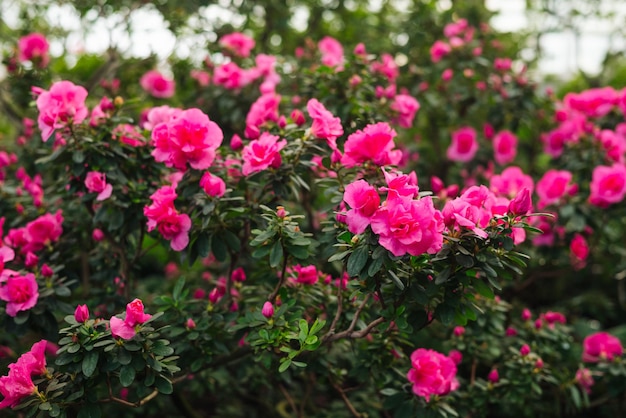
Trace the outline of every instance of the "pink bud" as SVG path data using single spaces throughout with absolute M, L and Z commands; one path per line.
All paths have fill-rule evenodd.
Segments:
M 488 375 L 488 380 L 492 383 L 498 383 L 499 379 L 499 375 L 498 370 L 494 368 L 495 369 L 492 369 Z
M 540 369 L 542 369 L 544 367 L 544 363 L 542 359 L 540 357 L 535 363 L 535 368 Z
M 294 123 L 298 126 L 299 126 L 303 125 L 306 121 L 305 117 L 302 111 L 301 111 L 297 109 L 293 110 L 290 116 Z
M 366 49 L 364 44 L 362 43 L 358 43 L 355 47 L 353 53 L 356 55 L 365 55 L 366 53 Z
M 203 289 L 199 288 L 194 291 L 193 296 L 194 299 L 203 299 L 206 297 L 206 293 Z
M 543 324 L 541 319 L 539 317 L 537 320 L 536 318 L 534 325 L 536 329 L 541 329 Z
M 508 327 L 505 332 L 505 335 L 508 336 L 516 336 L 517 334 L 517 333 L 516 329 L 512 327 Z
M 527 321 L 531 319 L 532 317 L 531 311 L 527 308 L 526 308 L 524 309 L 523 309 L 521 317 L 522 320 Z
M 101 241 L 104 239 L 104 235 L 103 231 L 97 228 L 92 231 L 92 239 L 97 242 Z
M 213 288 L 209 294 L 209 300 L 211 303 L 215 303 L 219 300 L 221 296 L 219 292 L 218 288 Z
M 278 126 L 282 129 L 283 127 L 284 129 L 287 124 L 285 116 L 281 115 L 279 118 L 278 122 Z
M 195 321 L 191 318 L 188 318 L 185 325 L 187 329 L 192 330 L 190 329 L 195 329 L 196 325 Z
M 231 276 L 231 280 L 234 282 L 244 282 L 246 279 L 246 274 L 243 268 L 239 267 L 232 272 Z
M 462 361 L 462 359 L 463 357 L 461 352 L 457 350 L 451 350 L 448 355 L 449 358 L 457 365 L 459 365 Z
M 521 216 L 525 215 L 531 210 L 532 204 L 529 188 L 524 188 L 509 204 L 508 211 L 511 215 L 516 216 Z
M 53 271 L 47 264 L 43 264 L 43 265 L 41 268 L 41 273 L 44 277 L 48 278 L 53 276 L 54 272 Z
M 520 352 L 521 356 L 525 357 L 526 356 L 530 353 L 531 350 L 528 344 L 525 344 L 520 348 Z
M 282 219 L 286 217 L 287 213 L 284 208 L 285 207 L 279 206 L 277 208 L 276 215 L 277 217 Z
M 230 146 L 232 150 L 236 151 L 242 148 L 243 147 L 243 143 L 241 138 L 239 135 L 235 134 L 234 134 L 230 142 Z
M 432 191 L 436 194 L 438 194 L 445 186 L 443 182 L 440 178 L 436 176 L 432 176 L 430 180 L 431 184 Z
M 29 251 L 26 255 L 24 263 L 26 268 L 31 268 L 35 267 L 38 263 L 38 256 L 33 253 Z
M 274 313 L 274 308 L 271 302 L 267 301 L 266 301 L 263 306 L 262 311 L 262 315 L 268 319 L 272 317 Z
M 352 76 L 349 81 L 349 85 L 353 88 L 358 86 L 362 82 L 362 78 L 356 74 Z
M 89 312 L 88 308 L 86 304 L 82 304 L 84 305 L 78 305 L 75 310 L 74 315 L 75 320 L 80 323 L 82 323 L 86 322 L 89 318 Z
M 461 326 L 456 326 L 453 331 L 453 334 L 456 336 L 462 336 L 465 332 L 465 328 Z

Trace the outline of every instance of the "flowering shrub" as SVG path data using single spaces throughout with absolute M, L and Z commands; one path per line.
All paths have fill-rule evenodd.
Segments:
M 18 62 L 31 61 L 9 75 L 18 81 L 43 72 L 42 79 L 20 93 L 35 97 L 35 106 L 24 105 L 16 143 L 0 153 L 0 238 L 0 310 L 9 370 L 0 380 L 1 406 L 34 415 L 95 417 L 137 407 L 144 414 L 197 415 L 196 409 L 218 416 L 360 416 L 359 410 L 399 416 L 534 415 L 554 411 L 553 401 L 566 413 L 584 409 L 608 387 L 623 388 L 625 372 L 621 340 L 608 332 L 575 328 L 566 315 L 550 308 L 533 318 L 524 295 L 544 275 L 569 274 L 621 254 L 613 245 L 620 237 L 609 229 L 624 216 L 620 205 L 626 194 L 623 125 L 623 93 L 608 89 L 572 94 L 555 104 L 554 122 L 546 117 L 552 106 L 500 50 L 489 27 L 458 19 L 442 27 L 443 39 L 435 40 L 421 74 L 404 70 L 389 53 L 369 54 L 364 44 L 346 45 L 329 36 L 308 44 L 293 57 L 256 53 L 256 40 L 240 32 L 223 35 L 216 43 L 223 51 L 197 68 L 174 67 L 175 80 L 151 69 L 123 82 L 111 80 L 89 90 L 70 80 L 57 81 L 44 72 L 48 62 L 47 47 L 17 45 Z M 622 261 L 595 266 L 606 277 L 626 271 Z

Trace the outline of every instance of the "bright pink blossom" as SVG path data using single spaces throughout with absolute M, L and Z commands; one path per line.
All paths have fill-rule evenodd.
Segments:
M 263 306 L 262 309 L 262 314 L 264 317 L 269 319 L 270 318 L 274 315 L 274 307 L 272 303 L 268 301 L 266 301 Z
M 615 164 L 612 166 L 598 166 L 594 168 L 592 175 L 592 180 L 590 186 L 590 191 L 589 202 L 594 205 L 601 207 L 606 207 L 621 202 L 626 194 L 626 166 L 619 164 Z
M 36 375 L 38 376 L 46 373 L 46 363 L 45 354 L 47 343 L 46 339 L 33 344 L 30 351 L 21 355 L 16 362 L 9 365 L 9 372 L 7 376 L 0 377 L 0 393 L 4 398 L 0 403 L 0 410 L 8 407 L 13 408 L 19 404 L 21 400 L 35 393 L 37 389 L 31 378 Z
M 456 378 L 457 368 L 455 363 L 448 357 L 433 350 L 420 348 L 411 353 L 411 363 L 412 367 L 407 374 L 407 378 L 413 385 L 413 392 L 429 401 L 431 395 L 436 395 L 440 396 L 445 395 L 459 387 L 458 381 Z
M 405 94 L 397 94 L 394 99 L 389 108 L 397 113 L 394 119 L 394 123 L 398 124 L 400 127 L 407 128 L 411 128 L 415 116 L 420 107 L 419 102 L 412 96 Z
M 45 143 L 56 129 L 60 129 L 70 124 L 79 124 L 87 117 L 89 112 L 85 104 L 85 100 L 88 94 L 86 89 L 80 86 L 75 85 L 71 82 L 67 81 L 60 81 L 55 83 L 51 86 L 49 91 L 42 90 L 36 101 L 37 108 L 39 112 L 38 121 L 38 125 L 42 135 L 42 139 Z
M 159 98 L 169 98 L 173 96 L 175 92 L 175 80 L 165 77 L 160 71 L 152 70 L 147 72 L 141 77 L 140 82 L 141 87 L 148 93 L 154 97 Z
M 598 332 L 588 336 L 583 340 L 583 348 L 582 361 L 587 362 L 613 361 L 615 357 L 620 357 L 623 353 L 623 348 L 621 342 L 617 337 L 605 332 Z
M 152 315 L 144 313 L 144 305 L 140 299 L 136 299 L 126 305 L 126 315 L 124 319 L 119 318 L 115 316 L 111 317 L 110 322 L 110 326 L 113 337 L 119 337 L 126 340 L 131 339 L 136 334 L 138 326 L 139 325 L 143 324 L 150 319 Z
M 431 60 L 434 64 L 442 60 L 441 59 L 450 53 L 452 49 L 449 44 L 439 40 L 434 43 L 430 49 L 430 54 Z
M 327 140 L 327 142 L 333 151 L 337 150 L 336 139 L 344 133 L 340 118 L 336 117 L 329 111 L 316 99 L 310 99 L 307 104 L 307 110 L 313 121 L 311 128 L 312 135 L 318 138 Z
M 517 137 L 511 132 L 506 130 L 498 133 L 493 139 L 494 159 L 498 164 L 503 165 L 510 163 L 514 161 L 517 153 Z
M 242 155 L 243 164 L 242 171 L 245 176 L 264 170 L 270 167 L 276 168 L 280 166 L 282 160 L 281 159 L 280 151 L 286 146 L 287 142 L 285 139 L 280 140 L 278 136 L 272 135 L 264 131 L 258 139 L 252 141 L 243 148 Z
M 501 175 L 493 175 L 490 180 L 490 188 L 494 193 L 511 198 L 515 197 L 525 188 L 529 190 L 532 194 L 534 187 L 534 181 L 530 176 L 525 174 L 518 166 L 511 166 L 502 171 Z
M 176 251 L 181 251 L 189 244 L 189 237 L 188 233 L 191 227 L 191 220 L 188 215 L 179 213 L 174 206 L 174 202 L 177 196 L 176 192 L 172 187 L 164 186 L 151 195 L 152 205 L 144 207 L 144 214 L 148 219 L 147 226 L 149 231 L 157 229 L 165 239 L 171 240 L 170 247 Z
M 18 39 L 18 60 L 21 62 L 30 61 L 40 68 L 45 68 L 48 64 L 50 59 L 49 52 L 49 44 L 45 36 L 40 33 L 31 33 Z
M 611 111 L 617 104 L 619 100 L 619 93 L 611 87 L 598 88 L 589 89 L 579 93 L 569 93 L 565 95 L 563 102 L 566 108 L 578 111 L 589 117 L 600 117 L 605 115 Z
M 476 131 L 471 127 L 463 127 L 452 133 L 452 141 L 447 150 L 447 156 L 449 160 L 460 162 L 468 162 L 473 159 L 479 147 Z
M 346 214 L 346 222 L 350 231 L 355 234 L 363 233 L 370 223 L 371 218 L 378 209 L 380 205 L 380 197 L 375 187 L 371 186 L 364 180 L 358 180 L 346 186 L 343 199 L 351 208 Z
M 294 266 L 293 265 L 293 269 L 296 273 L 296 277 L 292 280 L 297 283 L 311 285 L 315 284 L 318 280 L 319 275 L 317 269 L 315 265 L 303 266 L 298 264 Z
M 508 206 L 508 213 L 514 216 L 523 216 L 527 214 L 532 208 L 532 203 L 530 191 L 526 188 L 524 188 L 511 200 Z
M 498 383 L 499 379 L 499 375 L 498 370 L 494 368 L 495 369 L 492 369 L 488 375 L 488 378 L 489 382 L 494 383 L 492 384 Z
M 219 41 L 219 44 L 230 51 L 234 54 L 240 57 L 249 57 L 251 50 L 255 47 L 255 40 L 242 33 L 234 32 L 223 36 Z
M 216 197 L 221 197 L 224 195 L 226 188 L 225 182 L 220 177 L 213 175 L 209 172 L 205 172 L 200 180 L 199 184 L 209 196 Z
M 9 316 L 14 317 L 21 311 L 26 311 L 32 308 L 36 305 L 39 295 L 37 282 L 34 274 L 30 273 L 22 276 L 17 273 L 14 274 L 10 274 L 6 277 L 0 278 L 0 300 L 7 302 L 6 308 L 6 312 Z
M 252 128 L 256 128 L 257 134 L 254 138 L 258 137 L 258 129 L 267 122 L 277 122 L 279 118 L 279 105 L 282 97 L 274 93 L 269 93 L 261 96 L 253 103 L 246 117 L 246 126 L 248 129 Z M 249 136 L 247 137 L 251 138 L 253 137 Z
M 556 204 L 570 191 L 571 187 L 572 173 L 565 170 L 559 170 L 549 169 L 537 183 L 536 188 L 536 192 L 539 197 L 538 208 L 541 209 L 547 206 Z
M 402 151 L 394 149 L 395 144 L 394 139 L 397 134 L 386 122 L 380 122 L 379 123 L 367 125 L 363 130 L 358 130 L 350 135 L 344 145 L 344 154 L 340 162 L 347 167 L 353 167 L 364 163 L 370 161 L 379 166 L 392 165 L 397 165 L 400 161 L 402 157 Z
M 86 187 L 90 193 L 98 193 L 96 200 L 101 201 L 108 199 L 112 193 L 112 185 L 107 183 L 105 174 L 97 171 L 92 171 L 87 174 L 84 183 Z
M 227 89 L 232 90 L 239 89 L 249 84 L 252 80 L 249 74 L 238 66 L 235 62 L 229 62 L 215 67 L 213 78 L 215 84 L 220 85 Z
M 82 323 L 86 322 L 89 318 L 89 310 L 87 305 L 85 304 L 81 304 L 83 305 L 77 305 L 77 306 L 74 313 L 74 317 L 77 322 Z
M 168 123 L 174 119 L 180 117 L 183 111 L 181 109 L 168 107 L 170 106 L 163 105 L 161 106 L 150 108 L 147 114 L 145 123 L 143 124 L 143 128 L 149 130 L 153 130 L 158 124 L 163 123 Z
M 340 42 L 329 36 L 327 36 L 318 42 L 318 46 L 319 50 L 322 55 L 321 61 L 323 65 L 331 67 L 339 67 L 343 64 L 344 58 L 343 48 Z

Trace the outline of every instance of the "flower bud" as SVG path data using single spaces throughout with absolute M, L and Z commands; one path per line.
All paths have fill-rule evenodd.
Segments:
M 243 146 L 243 142 L 240 136 L 236 134 L 234 134 L 230 142 L 230 146 L 232 150 L 236 151 L 242 148 Z
M 41 268 L 41 273 L 44 277 L 48 278 L 53 276 L 54 272 L 53 271 L 47 264 L 43 264 Z
M 239 267 L 232 272 L 231 276 L 231 280 L 234 282 L 243 282 L 246 280 L 246 276 L 245 272 L 243 268 Z
M 302 111 L 301 111 L 297 109 L 293 110 L 290 116 L 294 123 L 298 126 L 299 126 L 303 125 L 306 121 L 305 117 Z
M 529 309 L 528 308 L 524 308 L 526 309 L 523 309 L 521 317 L 522 320 L 527 321 L 531 319 L 532 315 Z
M 97 228 L 92 231 L 92 239 L 97 242 L 101 241 L 104 239 L 104 235 L 103 231 Z
M 544 363 L 542 359 L 540 358 L 536 360 L 535 364 L 535 368 L 538 369 L 542 369 L 544 367 Z
M 527 356 L 530 352 L 531 350 L 528 344 L 524 344 L 520 349 L 520 353 L 522 357 L 523 357 Z
M 465 332 L 465 328 L 461 326 L 456 326 L 453 331 L 454 336 L 462 336 Z
M 194 320 L 192 318 L 188 318 L 185 325 L 188 330 L 191 330 L 196 328 L 196 324 Z
M 516 216 L 522 216 L 527 214 L 530 210 L 532 206 L 530 191 L 526 187 L 509 203 L 508 210 L 509 214 Z
M 274 308 L 271 302 L 267 301 L 266 301 L 263 306 L 262 311 L 262 315 L 268 319 L 272 317 L 274 313 Z
M 80 323 L 82 323 L 86 322 L 89 318 L 89 312 L 88 308 L 86 304 L 82 304 L 84 305 L 78 305 L 75 310 L 74 315 L 75 320 Z
M 499 375 L 498 370 L 494 368 L 495 369 L 492 369 L 488 375 L 488 378 L 489 382 L 494 383 L 498 383 L 499 379 Z

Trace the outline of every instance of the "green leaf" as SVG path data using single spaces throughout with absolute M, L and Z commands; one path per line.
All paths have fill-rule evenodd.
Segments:
M 123 365 L 127 365 L 131 363 L 132 357 L 130 352 L 123 348 L 120 348 L 118 352 L 117 359 L 119 363 Z
M 75 163 L 80 164 L 84 162 L 85 160 L 85 155 L 83 151 L 81 150 L 76 150 L 72 155 L 72 159 Z
M 494 293 L 492 289 L 480 279 L 477 279 L 472 281 L 472 285 L 478 294 L 489 299 L 494 299 Z
M 119 378 L 120 383 L 123 387 L 127 387 L 131 385 L 135 379 L 136 373 L 135 368 L 130 365 L 121 366 Z
M 280 240 L 277 240 L 272 246 L 269 256 L 269 261 L 270 267 L 274 268 L 278 267 L 283 256 L 283 250 L 282 245 Z
M 197 246 L 198 255 L 203 258 L 208 257 L 210 250 L 211 243 L 210 236 L 207 234 L 200 234 L 196 240 L 195 242 L 196 248 Z
M 474 266 L 474 258 L 471 256 L 460 254 L 455 255 L 455 259 L 457 263 L 465 268 L 470 268 Z
M 264 243 L 268 240 L 272 238 L 276 235 L 276 229 L 270 229 L 262 232 L 259 230 L 254 230 L 251 232 L 260 234 L 256 236 L 250 243 L 251 246 L 255 246 L 260 245 Z
M 380 258 L 373 259 L 369 265 L 367 271 L 367 275 L 370 277 L 374 277 L 380 270 L 384 263 L 384 258 L 380 257 Z
M 405 285 L 404 284 L 396 274 L 396 273 L 391 270 L 390 269 L 387 273 L 394 283 L 400 290 L 404 290 L 405 289 Z
M 91 377 L 96 369 L 98 363 L 99 355 L 98 351 L 93 350 L 86 353 L 83 359 L 81 366 L 83 374 L 87 377 Z
M 170 380 L 160 375 L 156 377 L 155 382 L 155 386 L 157 390 L 161 393 L 165 394 L 169 394 L 173 393 L 173 386 Z
M 100 418 L 101 416 L 101 410 L 99 405 L 97 404 L 84 404 L 82 408 L 80 410 L 78 414 L 77 418 Z
M 280 364 L 279 369 L 278 368 L 279 373 L 283 373 L 285 371 L 291 366 L 292 360 L 287 358 Z
M 180 296 L 185 284 L 185 280 L 184 278 L 180 278 L 177 282 L 173 290 L 172 298 L 176 301 L 180 300 Z
M 211 241 L 211 246 L 214 257 L 215 256 L 216 260 L 221 262 L 226 260 L 227 254 L 226 247 L 224 242 L 219 235 L 215 235 Z
M 351 250 L 347 250 L 339 253 L 336 253 L 329 258 L 328 261 L 329 262 L 339 261 L 344 259 L 347 255 L 351 253 Z
M 241 244 L 239 239 L 238 236 L 229 230 L 224 230 L 223 233 L 223 238 L 230 249 L 234 251 L 235 252 L 239 252 L 241 248 Z
M 369 249 L 367 245 L 363 245 L 354 250 L 348 259 L 347 266 L 347 272 L 350 277 L 355 277 L 359 275 L 365 266 L 368 260 L 369 256 Z
M 300 319 L 298 323 L 299 329 L 300 330 L 298 338 L 300 342 L 304 343 L 309 333 L 309 329 L 307 321 L 304 319 Z
M 440 285 L 446 282 L 449 278 L 451 274 L 451 268 L 450 266 L 446 266 L 436 277 L 435 279 L 435 283 L 436 285 Z

